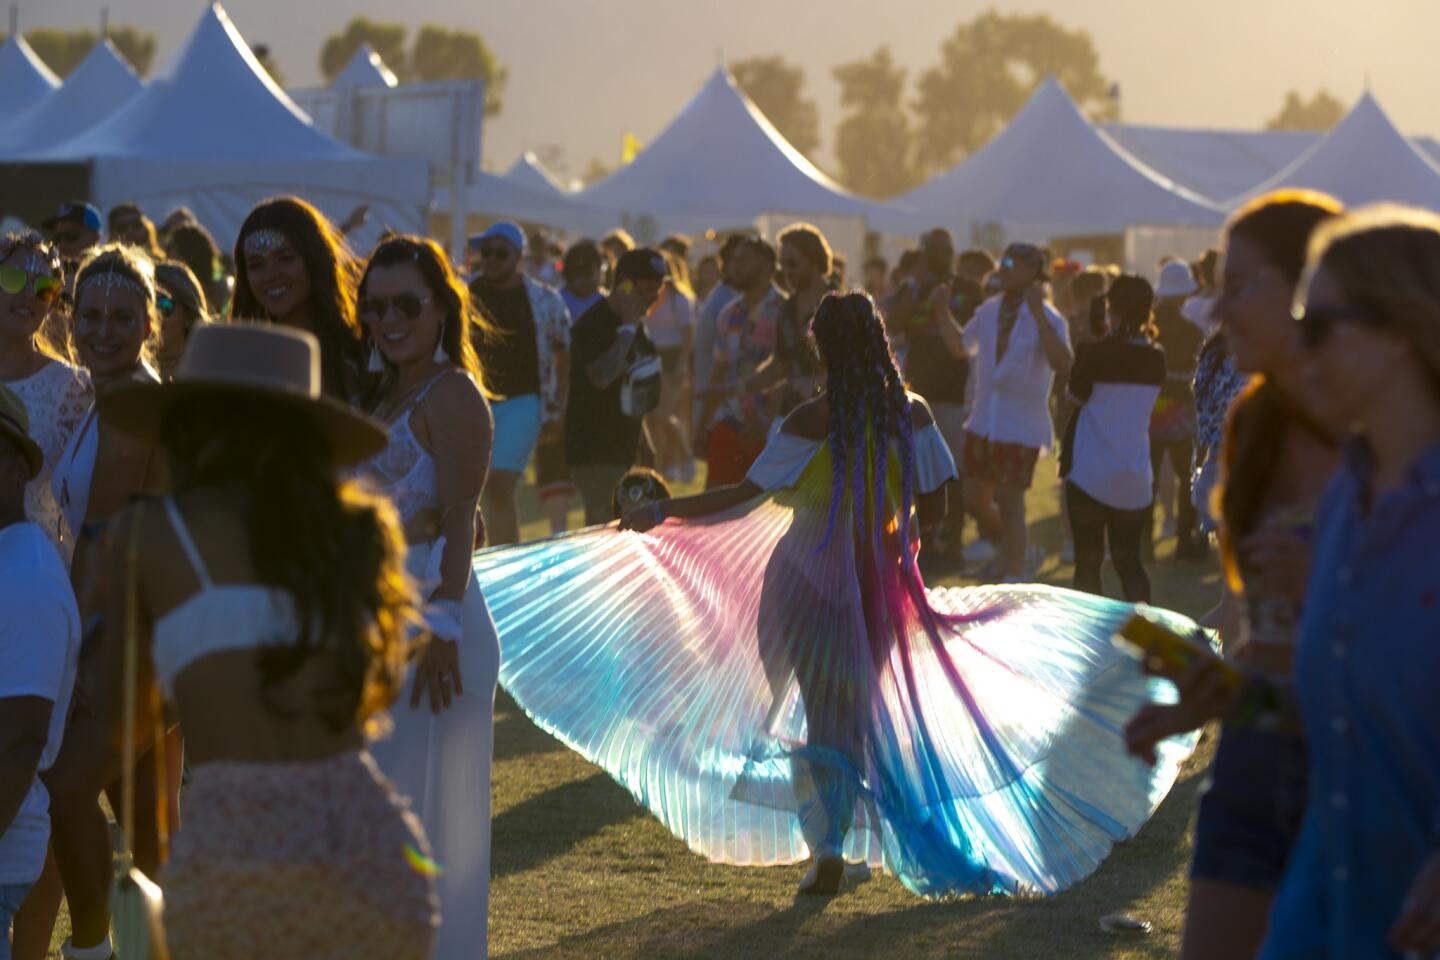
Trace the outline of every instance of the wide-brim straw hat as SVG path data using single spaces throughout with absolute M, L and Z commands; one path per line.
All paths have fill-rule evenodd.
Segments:
M 191 332 L 173 380 L 165 384 L 122 382 L 105 391 L 97 402 L 101 419 L 128 433 L 151 437 L 169 410 L 198 398 L 231 397 L 238 403 L 255 400 L 291 408 L 296 413 L 310 418 L 327 441 L 331 462 L 340 467 L 353 466 L 375 455 L 386 446 L 388 435 L 385 425 L 321 393 L 319 341 L 308 332 L 263 323 L 199 324 Z

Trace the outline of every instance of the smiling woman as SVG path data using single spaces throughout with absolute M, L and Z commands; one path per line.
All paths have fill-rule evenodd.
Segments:
M 327 396 L 349 401 L 359 394 L 364 376 L 364 355 L 361 330 L 354 309 L 355 265 L 342 237 L 326 217 L 310 204 L 294 196 L 269 199 L 255 207 L 242 225 L 234 251 L 236 282 L 231 319 L 268 320 L 311 332 L 321 343 L 322 386 Z

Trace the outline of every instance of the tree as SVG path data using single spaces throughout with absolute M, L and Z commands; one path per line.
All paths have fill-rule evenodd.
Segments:
M 808 156 L 820 146 L 818 110 L 814 101 L 803 95 L 805 80 L 803 68 L 791 65 L 777 55 L 736 61 L 730 65 L 730 71 L 737 85 L 795 149 Z
M 69 75 L 88 54 L 97 41 L 97 32 L 87 29 L 64 30 L 51 28 L 41 28 L 23 34 L 26 40 L 43 62 L 62 78 Z M 120 53 L 141 76 L 148 74 L 155 53 L 156 43 L 154 35 L 130 26 L 109 29 L 108 37 Z
M 283 75 L 280 71 L 268 44 L 258 43 L 252 46 L 252 52 L 257 60 L 276 85 L 283 88 L 284 84 Z
M 585 169 L 578 178 L 583 187 L 587 187 L 605 178 L 613 172 L 612 168 L 599 159 L 592 157 Z
M 1327 90 L 1319 89 L 1307 103 L 1297 90 L 1288 91 L 1282 109 L 1266 125 L 1266 130 L 1322 131 L 1331 129 L 1344 117 L 1345 111 L 1343 104 Z
M 913 132 L 903 104 L 906 71 L 894 65 L 889 48 L 883 45 L 870 58 L 838 66 L 833 72 L 841 87 L 840 101 L 847 113 L 837 128 L 835 146 L 842 181 L 852 189 L 867 196 L 882 198 L 900 193 L 918 183 L 912 160 Z
M 497 58 L 479 34 L 470 31 L 458 30 L 428 24 L 421 27 L 415 39 L 410 61 L 412 78 L 418 81 L 480 79 L 485 82 L 485 115 L 490 116 L 498 115 L 503 105 L 503 94 L 509 71 Z
M 407 28 L 399 23 L 373 21 L 364 17 L 354 17 L 343 32 L 329 36 L 322 47 L 320 58 L 320 68 L 327 84 L 333 81 L 363 44 L 368 42 L 390 69 L 400 78 L 408 78 L 408 68 L 405 47 Z
M 985 144 L 1011 119 L 1047 75 L 1055 75 L 1080 107 L 1097 120 L 1113 119 L 1116 107 L 1110 96 L 1111 85 L 1100 70 L 1099 58 L 1090 35 L 1082 29 L 1069 30 L 1046 15 L 1007 15 L 992 10 L 959 27 L 942 43 L 940 64 L 924 72 L 918 80 L 919 97 L 914 106 L 919 120 L 917 159 L 925 170 L 944 169 Z

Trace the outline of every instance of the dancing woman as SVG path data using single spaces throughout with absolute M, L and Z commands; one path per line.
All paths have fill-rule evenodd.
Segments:
M 507 645 L 501 680 L 536 722 L 605 768 L 693 849 L 713 859 L 740 864 L 787 864 L 813 857 L 803 890 L 824 894 L 840 887 L 848 859 L 885 867 L 922 895 L 1059 891 L 1091 872 L 1116 842 L 1140 828 L 1169 787 L 1192 741 L 1168 743 L 1161 761 L 1150 767 L 1126 758 L 1119 728 L 1127 714 L 1158 693 L 1110 639 L 1132 608 L 1117 602 L 1039 586 L 927 592 L 915 564 L 919 529 L 943 517 L 943 487 L 956 468 L 924 402 L 906 393 L 874 304 L 863 293 L 824 298 L 810 326 L 825 370 L 826 392 L 796 408 L 741 484 L 632 511 L 621 525 L 644 535 L 603 528 L 476 556 L 475 566 Z
M 468 562 L 476 538 L 477 504 L 489 464 L 491 422 L 472 336 L 476 323 L 465 286 L 455 277 L 442 250 L 431 240 L 399 236 L 382 243 L 371 256 L 360 285 L 360 312 L 384 372 L 371 411 L 391 426 L 387 447 L 363 465 L 360 473 L 395 503 L 406 531 L 408 574 L 419 584 L 430 635 L 417 660 L 407 694 L 393 709 L 393 734 L 372 748 L 382 770 L 412 802 L 424 825 L 442 872 L 438 880 L 442 917 L 437 956 L 483 958 L 486 953 L 490 840 L 490 779 L 493 702 L 499 662 L 497 633 Z
M 101 422 L 157 439 L 170 468 L 170 497 L 134 505 L 118 516 L 107 539 L 107 625 L 138 618 L 141 692 L 157 682 L 184 726 L 190 769 L 185 821 L 163 874 L 166 934 L 174 957 L 429 958 L 433 942 L 434 900 L 423 833 L 366 752 L 366 737 L 398 691 L 404 655 L 403 631 L 415 614 L 402 565 L 403 544 L 392 508 L 339 475 L 384 448 L 383 426 L 320 394 L 317 342 L 309 334 L 268 326 L 234 324 L 197 327 L 176 380 L 165 384 L 118 383 L 99 398 Z M 120 730 L 124 642 L 106 642 L 102 656 L 100 710 L 112 730 Z M 132 570 L 136 596 L 119 588 Z
M 357 399 L 366 382 L 363 336 L 354 308 L 354 266 L 342 235 L 326 217 L 307 202 L 295 197 L 279 197 L 262 202 L 252 210 L 242 225 L 235 245 L 236 283 L 230 318 L 245 320 L 267 320 L 310 332 L 321 342 L 321 381 L 327 396 L 347 402 Z

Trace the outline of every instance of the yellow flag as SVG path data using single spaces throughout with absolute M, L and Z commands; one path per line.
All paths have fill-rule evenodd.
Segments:
M 631 133 L 627 131 L 623 134 L 622 145 L 621 164 L 626 165 L 632 162 L 643 149 L 643 144 Z

